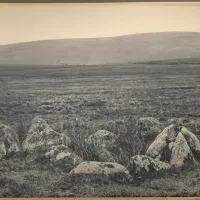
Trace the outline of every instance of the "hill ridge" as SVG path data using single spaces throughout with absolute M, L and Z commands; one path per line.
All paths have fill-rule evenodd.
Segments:
M 58 39 L 35 41 L 3 45 L 0 46 L 0 64 L 31 64 L 40 65 L 38 64 L 47 65 L 61 65 L 65 64 L 72 65 L 79 64 L 77 65 L 86 64 L 107 64 L 128 63 L 162 60 L 200 57 L 200 33 L 196 32 L 178 32 L 162 32 L 144 33 L 127 35 L 110 37 L 94 38 L 88 38 Z
M 195 35 L 196 34 L 200 34 L 199 32 L 186 31 L 182 32 L 184 31 L 172 31 L 166 32 L 166 31 L 164 32 L 148 32 L 142 33 L 128 34 L 113 36 L 94 37 L 88 38 L 67 38 L 51 39 L 46 39 L 30 41 L 19 42 L 7 44 L 1 45 L 0 46 L 5 46 L 21 44 L 28 43 L 43 42 L 48 41 L 69 40 L 95 40 L 112 39 L 116 39 L 121 37 L 138 36 L 149 35 L 164 34 L 168 34 L 177 33 L 184 34 L 186 33 Z

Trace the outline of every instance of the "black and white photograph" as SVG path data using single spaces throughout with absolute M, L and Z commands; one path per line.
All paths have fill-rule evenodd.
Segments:
M 41 4 L 30 5 L 24 4 L 0 4 L 0 197 L 185 197 L 195 197 L 200 196 L 200 24 L 200 4 L 185 5 L 130 4 L 82 4 L 78 5 L 66 4 L 59 5 Z

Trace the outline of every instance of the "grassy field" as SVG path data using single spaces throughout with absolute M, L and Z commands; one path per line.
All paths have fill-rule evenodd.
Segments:
M 65 66 L 61 67 L 47 66 L 0 66 L 0 121 L 10 125 L 16 130 L 20 137 L 21 143 L 25 137 L 34 116 L 41 116 L 56 130 L 70 135 L 74 140 L 74 149 L 78 155 L 81 153 L 81 146 L 79 142 L 90 134 L 100 129 L 106 129 L 115 133 L 121 135 L 122 140 L 134 133 L 134 125 L 137 119 L 141 117 L 154 117 L 166 124 L 168 119 L 177 118 L 183 118 L 188 128 L 198 136 L 200 133 L 200 68 L 198 64 L 161 65 L 139 64 L 134 64 L 130 65 L 86 66 Z M 2 178 L 0 192 L 1 196 L 47 196 L 51 195 L 56 196 L 105 196 L 109 195 L 116 196 L 160 196 L 196 195 L 200 194 L 199 189 L 199 180 L 198 169 L 187 171 L 177 177 L 178 172 L 168 177 L 161 177 L 155 180 L 147 180 L 138 186 L 109 183 L 109 187 L 102 185 L 86 185 L 78 183 L 73 185 L 68 181 L 63 181 L 63 174 L 59 171 L 53 171 L 47 167 L 29 166 L 23 164 L 23 158 L 13 158 L 13 160 L 0 162 L 0 170 L 5 173 Z M 142 149 L 137 149 L 130 154 L 144 153 Z M 50 180 L 50 184 L 43 183 L 46 179 Z M 35 193 L 32 193 L 31 187 L 35 189 Z M 166 184 L 171 181 L 172 184 Z M 5 185 L 9 183 L 9 187 Z
M 0 119 L 4 120 L 12 125 L 19 120 L 30 120 L 37 115 L 43 115 L 45 119 L 57 123 L 65 121 L 80 121 L 84 123 L 94 123 L 95 126 L 100 125 L 105 125 L 110 122 L 123 121 L 130 119 L 134 120 L 140 117 L 154 117 L 164 121 L 170 118 L 177 118 L 182 117 L 191 120 L 200 120 L 200 103 L 199 99 L 200 91 L 200 70 L 199 65 L 183 65 L 161 66 L 157 65 L 153 66 L 149 65 L 136 65 L 117 66 L 68 66 L 64 67 L 30 66 L 19 67 L 15 66 L 0 66 Z M 192 131 L 198 132 L 198 127 Z

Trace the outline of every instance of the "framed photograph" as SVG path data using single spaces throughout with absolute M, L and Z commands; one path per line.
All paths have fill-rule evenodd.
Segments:
M 11 197 L 41 198 L 48 197 L 87 197 L 134 197 L 193 197 L 197 199 L 200 194 L 200 63 L 200 3 L 110 3 L 103 4 L 0 4 L 0 141 L 0 197 L 4 198 Z

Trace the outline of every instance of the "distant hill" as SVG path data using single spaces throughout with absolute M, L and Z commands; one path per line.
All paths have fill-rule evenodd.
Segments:
M 186 59 L 200 58 L 200 33 L 188 32 L 163 32 L 159 33 L 152 33 L 136 34 L 123 36 L 103 38 L 83 39 L 62 39 L 28 42 L 6 45 L 0 45 L 0 64 L 15 64 L 46 65 L 67 65 L 80 64 L 78 65 L 87 64 L 105 64 L 128 63 L 154 61 L 180 59 L 184 58 Z

